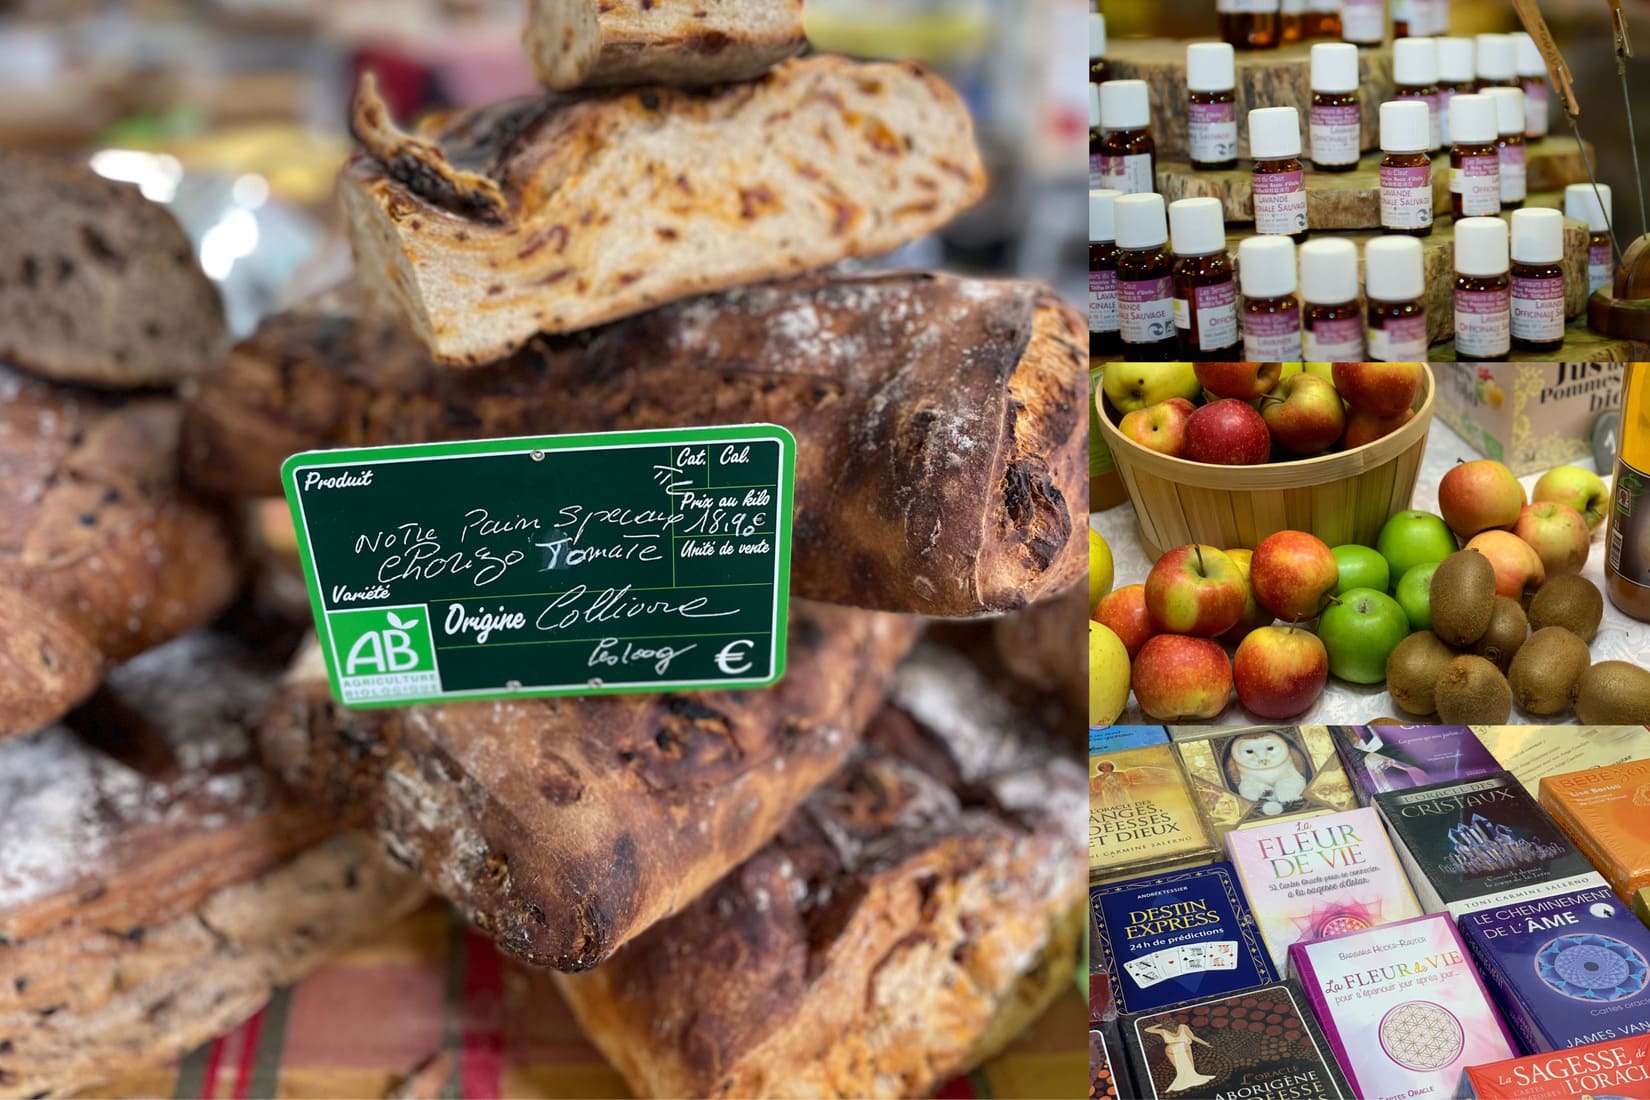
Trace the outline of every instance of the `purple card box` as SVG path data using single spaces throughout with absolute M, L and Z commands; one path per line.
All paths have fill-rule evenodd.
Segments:
M 1352 727 L 1330 727 L 1334 742 L 1361 805 L 1368 805 L 1376 794 L 1483 777 L 1502 771 L 1503 767 L 1467 726 L 1408 726 Z

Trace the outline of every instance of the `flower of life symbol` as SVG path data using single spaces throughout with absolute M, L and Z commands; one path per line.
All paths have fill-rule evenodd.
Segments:
M 1436 1070 L 1449 1065 L 1461 1055 L 1464 1045 L 1464 1031 L 1458 1019 L 1442 1006 L 1426 1001 L 1411 1001 L 1394 1006 L 1381 1020 L 1378 1031 L 1383 1050 L 1398 1064 L 1413 1071 L 1424 1072 Z

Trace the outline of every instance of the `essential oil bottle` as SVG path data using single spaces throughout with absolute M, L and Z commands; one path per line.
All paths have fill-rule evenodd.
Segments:
M 1244 360 L 1254 362 L 1301 362 L 1301 309 L 1296 295 L 1297 285 L 1296 247 L 1288 238 L 1276 236 L 1246 238 L 1239 246 L 1239 266 L 1243 296 L 1241 315 Z
M 1521 88 L 1516 73 L 1515 46 L 1511 35 L 1490 33 L 1478 34 L 1475 39 L 1475 62 L 1478 87 L 1482 90 L 1492 87 Z
M 1330 172 L 1346 172 L 1356 168 L 1360 160 L 1362 140 L 1359 89 L 1359 59 L 1357 47 L 1346 43 L 1318 43 L 1310 48 L 1310 77 L 1312 100 L 1309 115 L 1310 158 L 1315 170 Z
M 1223 41 L 1239 49 L 1270 49 L 1280 45 L 1280 0 L 1217 0 L 1216 8 L 1220 35 Z
M 1302 355 L 1304 360 L 1316 362 L 1359 362 L 1364 360 L 1365 351 L 1362 313 L 1358 301 L 1358 254 L 1356 246 L 1346 238 L 1318 238 L 1299 247 L 1300 291 L 1304 304 L 1302 314 Z
M 1128 194 L 1151 193 L 1155 191 L 1156 147 L 1150 128 L 1150 105 L 1148 87 L 1144 80 L 1112 80 L 1099 85 L 1100 124 L 1102 129 L 1100 186 Z
M 1384 0 L 1343 0 L 1341 11 L 1342 37 L 1345 41 L 1361 47 L 1373 47 L 1382 44 L 1386 31 L 1386 14 Z
M 1115 356 L 1122 351 L 1117 284 L 1118 249 L 1115 240 L 1114 203 L 1121 194 L 1113 189 L 1089 191 L 1089 275 L 1088 314 L 1091 356 Z
M 1415 23 L 1415 9 L 1416 0 L 1390 0 L 1393 36 L 1400 40 L 1410 36 L 1425 33 Z
M 1465 218 L 1455 226 L 1454 339 L 1457 359 L 1462 361 L 1504 359 L 1510 351 L 1511 283 L 1509 278 L 1508 225 L 1498 217 Z
M 1088 17 L 1089 33 L 1089 81 L 1095 84 L 1103 83 L 1106 79 L 1105 57 L 1107 42 L 1105 15 L 1098 13 L 1090 13 Z
M 1193 169 L 1218 170 L 1235 168 L 1238 160 L 1238 133 L 1235 100 L 1235 60 L 1233 47 L 1225 43 L 1198 43 L 1187 46 L 1188 126 L 1190 159 Z
M 1438 59 L 1435 39 L 1422 37 L 1402 38 L 1394 44 L 1395 101 L 1419 101 L 1427 107 L 1429 122 L 1428 153 L 1441 150 L 1441 129 L 1438 111 Z
M 1527 140 L 1537 140 L 1548 135 L 1550 95 L 1545 61 L 1531 36 L 1523 31 L 1512 34 L 1515 56 L 1515 71 L 1520 85 L 1525 94 L 1525 136 Z
M 1169 248 L 1165 205 L 1160 194 L 1122 194 L 1113 201 L 1117 249 L 1117 286 L 1122 352 L 1129 360 L 1166 361 L 1176 358 L 1178 343 L 1174 325 L 1173 258 Z
M 1452 136 L 1454 140 L 1450 153 L 1451 212 L 1454 219 L 1478 216 L 1493 216 L 1501 210 L 1501 198 L 1499 168 L 1498 127 L 1494 100 L 1488 95 L 1468 94 L 1455 97 L 1451 111 Z
M 1438 105 L 1441 143 L 1444 148 L 1451 146 L 1454 140 L 1451 124 L 1451 106 L 1455 96 L 1474 93 L 1477 89 L 1475 78 L 1475 47 L 1472 39 L 1461 37 L 1444 37 L 1435 39 L 1438 56 Z
M 1365 248 L 1367 351 L 1371 361 L 1409 362 L 1426 360 L 1428 345 L 1427 318 L 1422 244 L 1417 238 L 1403 236 L 1383 236 L 1370 241 Z
M 1257 233 L 1264 235 L 1286 235 L 1301 243 L 1307 236 L 1308 216 L 1303 167 L 1300 161 L 1300 134 L 1298 113 L 1294 107 L 1258 108 L 1249 113 L 1249 134 L 1251 154 L 1254 160 L 1252 172 L 1253 206 Z
M 1568 185 L 1565 190 L 1565 216 L 1586 223 L 1589 232 L 1588 269 L 1589 295 L 1601 288 L 1613 286 L 1614 278 L 1613 250 L 1610 229 L 1612 213 L 1612 193 L 1609 185 L 1599 183 L 1596 190 L 1591 182 Z
M 1308 40 L 1322 38 L 1340 39 L 1342 33 L 1341 10 L 1341 0 L 1307 0 L 1307 11 L 1303 29 L 1303 37 Z
M 1430 236 L 1433 224 L 1433 199 L 1430 158 L 1425 150 L 1431 130 L 1427 104 L 1417 100 L 1383 102 L 1379 111 L 1381 147 L 1384 155 L 1379 169 L 1381 222 L 1384 231 L 1420 237 Z
M 1304 35 L 1306 0 L 1281 0 L 1279 20 L 1279 34 L 1280 44 L 1286 45 L 1302 41 Z
M 1526 199 L 1526 149 L 1524 139 L 1523 94 L 1522 89 L 1493 86 L 1485 92 L 1495 101 L 1497 117 L 1500 188 L 1502 209 L 1509 209 L 1519 207 Z
M 1565 280 L 1563 264 L 1564 215 L 1557 210 L 1532 208 L 1514 211 L 1510 219 L 1511 249 L 1511 338 L 1513 346 L 1525 351 L 1548 352 L 1558 350 L 1564 342 L 1565 324 Z
M 1174 265 L 1173 270 L 1174 318 L 1182 360 L 1233 360 L 1239 344 L 1235 272 L 1227 252 L 1222 201 L 1213 197 L 1177 200 L 1168 207 Z

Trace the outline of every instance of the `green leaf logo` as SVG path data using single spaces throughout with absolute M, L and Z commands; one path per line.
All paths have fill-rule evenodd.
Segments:
M 415 618 L 407 621 L 402 621 L 393 611 L 387 613 L 389 622 L 394 628 L 402 630 L 409 630 L 413 627 L 419 625 L 420 620 Z

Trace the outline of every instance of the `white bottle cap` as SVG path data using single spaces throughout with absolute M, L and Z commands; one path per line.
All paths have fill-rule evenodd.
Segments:
M 1098 85 L 1091 82 L 1089 86 L 1089 129 L 1099 130 L 1101 122 L 1100 94 Z
M 1591 182 L 1568 185 L 1565 190 L 1565 216 L 1587 223 L 1590 233 L 1608 232 L 1613 207 L 1611 187 L 1606 184 L 1598 184 L 1597 195 Z
M 1309 302 L 1323 304 L 1339 304 L 1356 299 L 1358 292 L 1358 253 L 1353 242 L 1344 238 L 1317 238 L 1299 247 L 1300 281 L 1303 297 Z
M 1107 132 L 1144 129 L 1150 125 L 1150 105 L 1147 83 L 1142 80 L 1116 80 L 1104 82 L 1100 87 L 1101 125 Z
M 1461 94 L 1451 98 L 1449 107 L 1450 135 L 1452 143 L 1456 145 L 1476 145 L 1493 144 L 1499 134 L 1495 102 L 1491 97 L 1481 94 Z
M 1235 54 L 1232 45 L 1223 43 L 1197 43 L 1187 46 L 1186 57 L 1188 90 L 1192 92 L 1221 92 L 1233 90 L 1235 82 Z
M 1478 77 L 1483 80 L 1501 81 L 1515 77 L 1515 57 L 1513 40 L 1509 34 L 1478 34 L 1476 38 L 1476 68 Z
M 1091 13 L 1088 18 L 1089 22 L 1089 56 L 1091 60 L 1100 58 L 1105 55 L 1107 42 L 1105 18 L 1103 14 Z
M 1226 243 L 1222 201 L 1211 197 L 1180 199 L 1168 205 L 1168 215 L 1171 227 L 1172 249 L 1177 256 L 1201 256 L 1223 251 Z
M 1554 264 L 1563 260 L 1564 215 L 1554 208 L 1528 208 L 1513 211 L 1511 218 L 1511 256 L 1514 261 L 1533 264 Z
M 1438 50 L 1433 39 L 1421 37 L 1405 37 L 1394 42 L 1394 71 L 1395 83 L 1400 86 L 1430 87 L 1438 82 Z
M 1547 73 L 1545 62 L 1531 35 L 1526 32 L 1520 31 L 1512 34 L 1515 52 L 1515 70 L 1520 77 L 1546 77 Z
M 1476 76 L 1474 43 L 1472 39 L 1463 37 L 1444 37 L 1436 39 L 1437 45 L 1439 80 L 1453 84 L 1462 84 L 1474 82 Z
M 1114 203 L 1123 193 L 1113 189 L 1096 189 L 1090 191 L 1088 196 L 1089 210 L 1089 241 L 1094 242 L 1115 241 Z
M 1398 235 L 1385 235 L 1370 241 L 1365 247 L 1366 290 L 1369 298 L 1387 302 L 1402 302 L 1421 298 L 1425 290 L 1422 243 L 1418 238 Z
M 1257 160 L 1285 159 L 1299 157 L 1301 150 L 1301 136 L 1298 110 L 1292 106 L 1251 109 L 1248 118 L 1251 156 Z
M 1418 100 L 1382 102 L 1379 112 L 1381 151 L 1388 153 L 1407 153 L 1424 152 L 1428 149 L 1431 135 L 1430 112 L 1427 104 Z
M 1246 298 L 1273 298 L 1293 294 L 1297 287 L 1296 251 L 1294 242 L 1289 237 L 1278 235 L 1267 235 L 1244 239 L 1240 244 L 1238 259 L 1242 292 Z
M 1349 43 L 1320 43 L 1312 46 L 1310 51 L 1311 91 L 1329 94 L 1338 94 L 1356 91 L 1359 86 L 1359 59 L 1357 46 Z
M 1496 217 L 1468 217 L 1454 223 L 1455 242 L 1454 247 L 1455 269 L 1458 274 L 1468 276 L 1494 277 L 1505 274 L 1509 268 L 1508 249 L 1509 232 L 1507 223 Z
M 1525 93 L 1519 88 L 1493 87 L 1485 90 L 1485 94 L 1489 95 L 1495 102 L 1499 135 L 1523 134 L 1525 130 Z
M 1133 250 L 1157 247 L 1165 243 L 1168 239 L 1164 201 L 1161 195 L 1154 193 L 1137 193 L 1119 196 L 1113 200 L 1116 244 L 1120 249 Z

